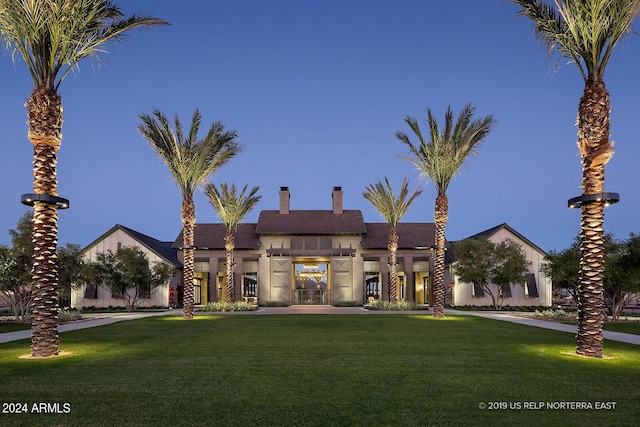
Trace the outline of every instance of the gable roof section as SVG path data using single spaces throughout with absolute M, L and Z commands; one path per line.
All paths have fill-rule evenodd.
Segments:
M 199 249 L 225 249 L 224 239 L 227 232 L 226 224 L 221 223 L 195 224 L 194 241 L 194 245 Z M 234 235 L 235 249 L 255 249 L 260 247 L 260 239 L 256 232 L 256 223 L 240 223 Z M 172 245 L 173 249 L 179 249 L 183 243 L 183 234 L 182 230 Z
M 431 223 L 399 223 L 396 230 L 399 238 L 399 249 L 430 248 L 435 245 L 435 224 Z M 380 249 L 387 248 L 390 229 L 388 223 L 366 223 L 366 234 L 363 235 L 362 244 L 363 248 L 372 249 Z
M 342 214 L 334 214 L 332 210 L 293 210 L 286 214 L 281 214 L 276 210 L 264 210 L 260 212 L 256 230 L 257 235 L 358 235 L 366 233 L 366 229 L 361 210 L 344 210 Z
M 484 237 L 488 238 L 498 232 L 502 229 L 506 229 L 517 237 L 536 250 L 545 255 L 547 255 L 546 251 L 545 251 L 528 239 L 506 223 L 501 224 L 476 234 L 467 238 L 476 239 Z
M 167 262 L 178 268 L 182 268 L 182 265 L 178 259 L 177 254 L 177 250 L 173 248 L 171 242 L 163 242 L 151 237 L 119 224 L 117 224 L 88 245 L 83 250 L 83 252 L 104 239 L 111 234 L 118 230 L 122 231 L 137 241 L 143 246 Z

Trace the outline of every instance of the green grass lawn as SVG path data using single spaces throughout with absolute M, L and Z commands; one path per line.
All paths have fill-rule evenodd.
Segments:
M 8 321 L 2 320 L 4 321 L 0 321 L 0 333 L 12 332 L 17 331 L 30 329 L 31 325 L 30 323 L 18 322 L 12 321 Z
M 611 331 L 627 333 L 631 334 L 640 335 L 640 321 L 630 321 L 628 322 L 623 321 L 619 322 L 608 322 L 604 324 L 604 329 L 607 331 Z
M 68 356 L 46 359 L 17 359 L 21 355 L 29 353 L 29 341 L 0 344 L 0 396 L 3 404 L 26 403 L 29 412 L 39 403 L 58 403 L 61 413 L 0 414 L 0 425 L 214 426 L 272 426 L 491 425 L 626 425 L 640 417 L 640 347 L 607 341 L 605 351 L 609 359 L 593 360 L 565 354 L 575 349 L 574 335 L 464 315 L 449 316 L 446 320 L 433 320 L 430 315 L 384 314 L 376 315 L 202 315 L 190 322 L 174 317 L 154 317 L 66 333 L 61 335 L 61 349 L 73 353 Z M 594 405 L 594 409 L 546 409 L 547 402 L 559 407 L 563 401 Z M 615 402 L 615 409 L 595 409 L 596 402 Z

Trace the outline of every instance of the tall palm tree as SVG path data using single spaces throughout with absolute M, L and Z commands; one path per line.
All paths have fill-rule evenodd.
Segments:
M 56 255 L 58 235 L 57 207 L 67 207 L 65 200 L 57 197 L 57 153 L 61 145 L 63 117 L 62 102 L 58 92 L 61 83 L 81 60 L 87 57 L 93 57 L 99 60 L 106 42 L 123 40 L 126 32 L 135 28 L 168 24 L 160 19 L 138 15 L 126 17 L 113 2 L 105 0 L 0 0 L 0 28 L 2 39 L 13 55 L 22 57 L 32 77 L 34 88 L 26 103 L 28 122 L 28 138 L 33 145 L 34 196 L 23 201 L 28 204 L 32 204 L 34 209 L 33 221 L 34 265 L 32 277 L 34 297 L 32 307 L 32 357 L 44 357 L 58 354 L 58 279 Z
M 454 176 L 458 173 L 469 156 L 478 154 L 476 150 L 497 123 L 491 115 L 473 121 L 475 106 L 469 103 L 461 110 L 455 124 L 451 107 L 446 110 L 444 127 L 441 131 L 437 120 L 429 108 L 427 112 L 428 118 L 427 123 L 429 130 L 428 140 L 424 138 L 416 118 L 406 116 L 405 121 L 418 139 L 417 144 L 412 143 L 408 135 L 400 131 L 396 133 L 396 137 L 408 146 L 410 157 L 403 157 L 415 165 L 422 175 L 435 185 L 437 192 L 435 203 L 434 216 L 436 230 L 435 241 L 435 255 L 433 286 L 434 312 L 434 318 L 444 318 L 445 288 L 444 284 L 445 250 L 445 231 L 448 218 L 448 198 L 446 192 Z
M 512 0 L 521 8 L 518 15 L 530 18 L 534 24 L 534 33 L 548 48 L 550 54 L 566 58 L 577 66 L 585 84 L 584 91 L 579 103 L 577 116 L 578 136 L 577 142 L 582 164 L 582 190 L 584 195 L 596 195 L 604 192 L 605 166 L 613 155 L 613 143 L 610 139 L 610 107 L 609 94 L 604 83 L 604 73 L 615 46 L 630 33 L 640 10 L 640 0 L 554 0 L 552 4 L 539 0 Z M 578 329 L 576 351 L 580 356 L 603 357 L 603 319 L 602 312 L 604 305 L 603 291 L 605 234 L 604 229 L 604 201 L 598 200 L 581 205 L 580 251 L 581 255 L 578 294 Z M 600 199 L 597 195 L 589 199 Z
M 388 243 L 389 255 L 389 284 L 390 302 L 397 302 L 397 257 L 396 255 L 399 241 L 397 231 L 397 225 L 404 216 L 413 202 L 423 191 L 417 188 L 409 197 L 408 182 L 406 178 L 403 181 L 400 192 L 396 199 L 387 177 L 385 181 L 386 186 L 379 182 L 372 185 L 368 185 L 363 195 L 378 211 L 390 227 Z
M 238 195 L 235 185 L 232 183 L 230 187 L 225 183 L 221 183 L 219 190 L 213 183 L 209 182 L 204 187 L 205 193 L 216 211 L 218 215 L 225 225 L 227 230 L 225 238 L 227 284 L 227 302 L 235 302 L 235 284 L 233 268 L 234 266 L 234 247 L 235 249 L 234 235 L 238 225 L 248 212 L 250 212 L 261 199 L 261 195 L 256 195 L 259 189 L 257 185 L 246 195 L 247 186 L 245 185 Z
M 140 116 L 142 123 L 138 128 L 142 135 L 156 151 L 159 156 L 167 165 L 182 195 L 181 218 L 183 229 L 183 280 L 184 290 L 183 319 L 192 319 L 194 307 L 194 234 L 196 215 L 193 197 L 196 189 L 211 174 L 241 151 L 241 147 L 235 142 L 237 135 L 236 131 L 225 131 L 224 126 L 221 122 L 215 122 L 201 140 L 198 135 L 201 123 L 201 113 L 196 109 L 193 115 L 189 132 L 185 134 L 181 123 L 176 113 L 174 128 L 163 113 L 154 108 L 152 115 L 144 114 Z

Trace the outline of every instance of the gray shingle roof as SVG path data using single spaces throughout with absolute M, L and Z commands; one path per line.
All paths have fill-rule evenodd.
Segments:
M 361 210 L 344 210 L 342 214 L 335 214 L 330 210 L 293 210 L 286 214 L 281 214 L 276 210 L 262 210 L 260 214 L 255 232 L 260 235 L 355 235 L 364 234 L 366 230 Z
M 399 223 L 396 230 L 399 238 L 399 249 L 422 248 L 429 248 L 435 245 L 435 225 L 432 223 Z M 363 235 L 362 242 L 363 247 L 369 249 L 376 249 L 387 248 L 390 228 L 388 224 L 384 223 L 366 223 L 366 234 Z
M 207 248 L 212 249 L 224 249 L 224 240 L 227 230 L 225 225 L 220 223 L 195 224 L 194 242 L 195 246 L 201 249 Z M 236 249 L 254 249 L 260 247 L 260 239 L 258 234 L 256 234 L 256 223 L 249 224 L 243 223 L 238 225 L 237 229 L 234 234 L 235 237 L 234 241 Z M 183 240 L 182 230 L 173 243 L 173 248 L 178 248 L 182 246 Z

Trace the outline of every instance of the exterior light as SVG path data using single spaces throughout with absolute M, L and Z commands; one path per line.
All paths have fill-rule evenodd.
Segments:
M 68 209 L 70 205 L 69 200 L 61 197 L 45 194 L 30 193 L 32 194 L 23 194 L 21 197 L 21 203 L 28 206 L 34 206 L 36 202 L 41 202 L 43 203 L 55 205 L 57 209 Z
M 568 208 L 580 208 L 584 205 L 594 203 L 602 203 L 605 207 L 615 203 L 619 202 L 620 198 L 619 193 L 609 192 L 601 192 L 603 193 L 587 194 L 583 194 L 580 196 L 575 197 L 568 200 Z

